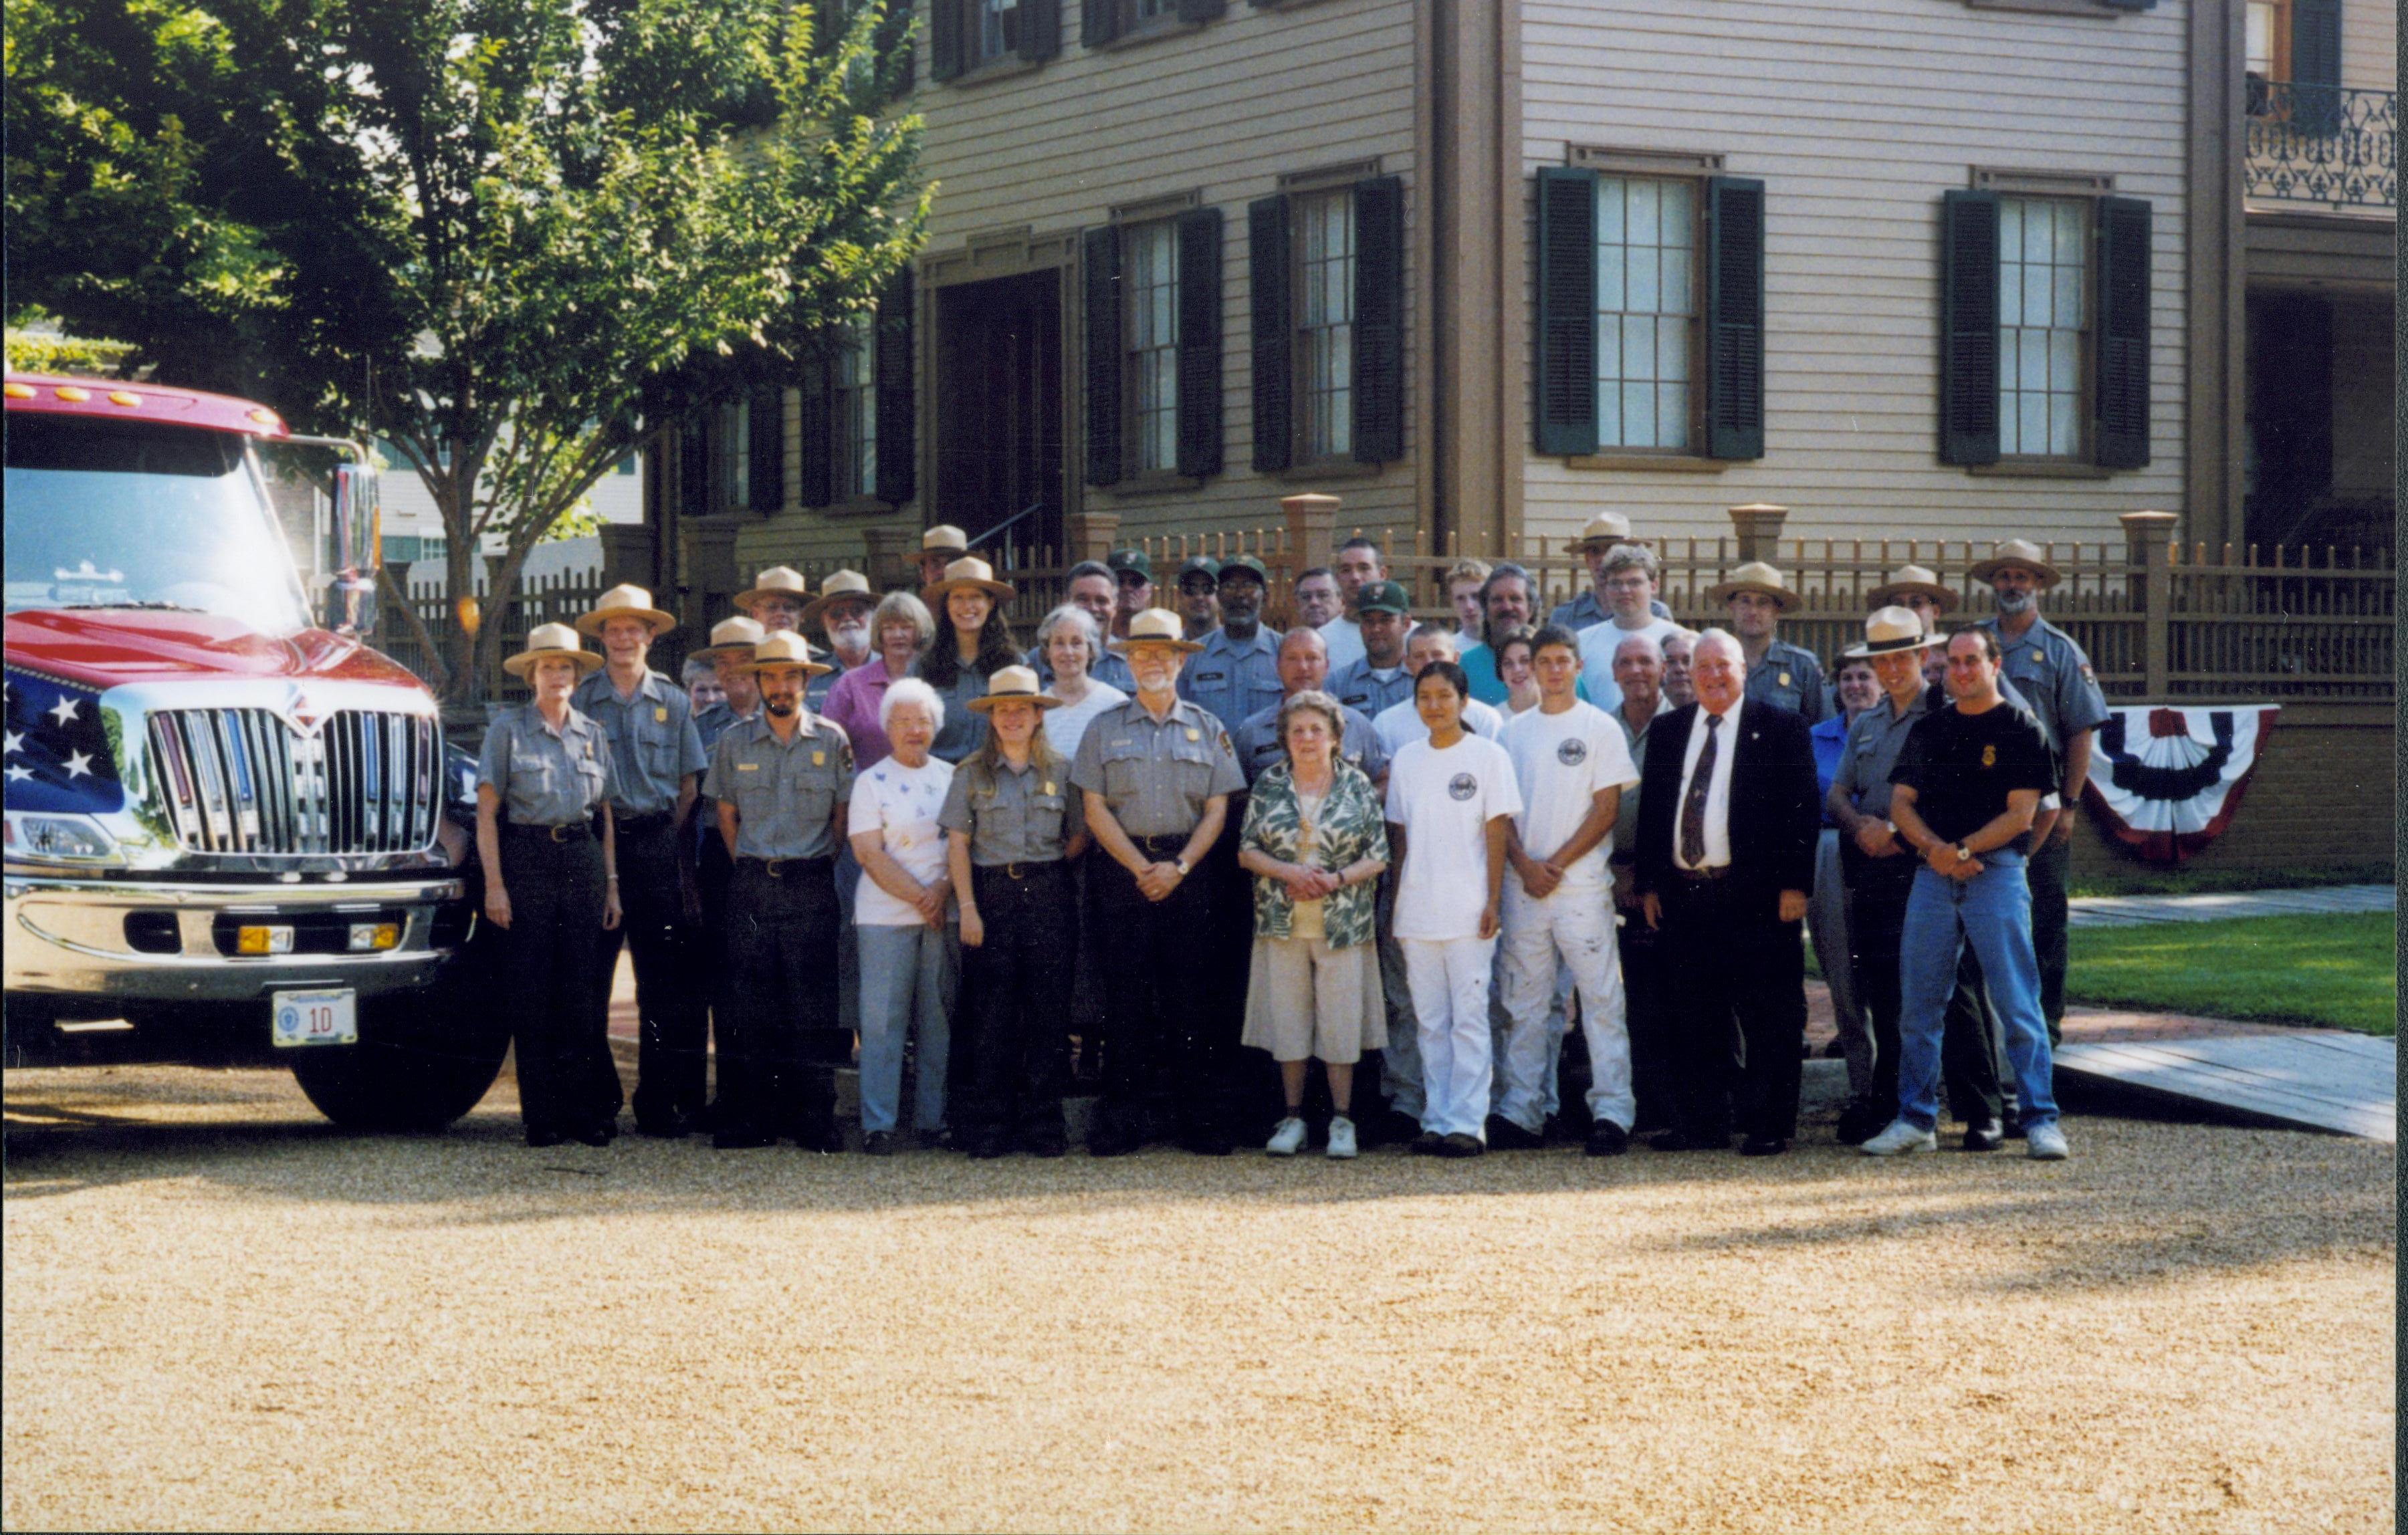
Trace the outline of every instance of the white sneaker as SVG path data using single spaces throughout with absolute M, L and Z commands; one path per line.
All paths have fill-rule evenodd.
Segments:
M 1936 1130 L 1920 1128 L 1902 1119 L 1895 1120 L 1883 1131 L 1862 1143 L 1859 1149 L 1865 1155 L 1890 1156 L 1937 1151 Z
M 2053 1121 L 2026 1128 L 2027 1158 L 2043 1161 L 2059 1161 L 2069 1158 L 2070 1150 L 2065 1135 L 2057 1122 Z
M 1350 1118 L 1340 1115 L 1332 1117 L 1328 1127 L 1326 1155 L 1334 1159 L 1351 1159 L 1356 1156 L 1357 1149 L 1355 1126 Z
M 1292 1116 L 1282 1119 L 1266 1147 L 1268 1155 L 1278 1156 L 1292 1156 L 1301 1148 L 1306 1139 L 1307 1129 L 1304 1122 L 1298 1117 Z

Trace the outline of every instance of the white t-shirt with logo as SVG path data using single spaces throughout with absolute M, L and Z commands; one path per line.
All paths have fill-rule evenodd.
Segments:
M 1655 639 L 1659 647 L 1680 627 L 1670 620 L 1656 619 L 1637 629 L 1622 629 L 1611 616 L 1605 622 L 1590 625 L 1577 635 L 1582 664 L 1581 678 L 1585 686 L 1588 701 L 1608 713 L 1621 708 L 1623 693 L 1614 679 L 1612 664 L 1614 652 L 1627 639 L 1644 635 Z
M 942 875 L 946 863 L 946 835 L 938 821 L 955 767 L 933 756 L 918 768 L 906 768 L 891 755 L 856 776 L 849 804 L 848 835 L 882 831 L 883 850 L 910 875 L 925 886 Z M 865 873 L 855 896 L 856 926 L 921 926 L 920 912 L 882 888 Z
M 1588 814 L 1598 794 L 1610 787 L 1628 791 L 1640 779 L 1619 724 L 1600 708 L 1575 700 L 1570 709 L 1553 715 L 1537 707 L 1510 720 L 1499 741 L 1512 762 L 1524 808 L 1515 820 L 1523 848 L 1533 859 L 1543 859 L 1569 840 Z M 1595 890 L 1610 882 L 1607 857 L 1612 839 L 1610 835 L 1568 868 L 1558 890 Z
M 1430 729 L 1418 713 L 1413 696 L 1409 696 L 1381 711 L 1371 722 L 1384 751 L 1393 758 L 1408 742 L 1426 739 Z M 1461 720 L 1467 732 L 1493 740 L 1500 734 L 1505 719 L 1495 708 L 1477 699 L 1466 699 Z
M 1442 752 L 1425 739 L 1407 742 L 1391 762 L 1384 819 L 1406 828 L 1406 854 L 1395 909 L 1393 930 L 1397 938 L 1442 941 L 1477 938 L 1488 890 L 1485 828 L 1490 819 L 1519 814 L 1523 808 L 1512 760 L 1497 742 L 1468 733 Z

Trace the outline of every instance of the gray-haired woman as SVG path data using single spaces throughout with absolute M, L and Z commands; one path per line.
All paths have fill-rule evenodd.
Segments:
M 857 771 L 865 770 L 888 754 L 891 749 L 881 723 L 881 702 L 890 684 L 912 674 L 914 664 L 933 640 L 936 624 L 929 610 L 917 595 L 898 591 L 882 598 L 872 615 L 873 659 L 840 675 L 822 710 L 823 716 L 842 727 L 853 745 Z
M 918 1040 L 915 1127 L 924 1141 L 939 1138 L 945 1126 L 951 1029 L 958 960 L 949 907 L 953 897 L 945 833 L 939 822 L 955 769 L 929 753 L 946 713 L 942 700 L 919 678 L 892 681 L 881 698 L 881 725 L 893 749 L 879 764 L 857 774 L 849 804 L 848 837 L 864 875 L 855 896 L 854 926 L 860 959 L 860 1109 L 864 1153 L 889 1155 L 900 1115 L 901 1073 L 907 1033 L 916 1026 Z
M 1093 616 L 1079 607 L 1066 604 L 1051 611 L 1038 628 L 1038 644 L 1054 677 L 1046 694 L 1059 700 L 1061 707 L 1052 711 L 1044 724 L 1048 741 L 1067 761 L 1073 759 L 1088 724 L 1103 711 L 1126 701 L 1126 692 L 1095 678 L 1093 668 L 1104 654 L 1101 633 Z
M 1307 1131 L 1300 1113 L 1309 1059 L 1323 1061 L 1333 1103 L 1326 1155 L 1339 1159 L 1356 1155 L 1350 1097 L 1354 1068 L 1364 1051 L 1385 1045 L 1384 1004 L 1373 933 L 1376 882 L 1387 867 L 1388 844 L 1381 798 L 1367 776 L 1340 754 L 1344 715 L 1333 696 L 1311 690 L 1288 697 L 1276 722 L 1287 758 L 1266 770 L 1253 786 L 1240 836 L 1239 865 L 1254 876 L 1254 938 L 1242 1043 L 1269 1051 L 1280 1066 L 1286 1111 L 1266 1149 L 1273 1155 L 1291 1155 L 1301 1148 Z

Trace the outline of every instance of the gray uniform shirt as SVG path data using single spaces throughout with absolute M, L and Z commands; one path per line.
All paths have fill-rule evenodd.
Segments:
M 1075 800 L 1068 776 L 1069 763 L 1058 762 L 1044 768 L 1033 763 L 1018 770 L 1001 764 L 992 784 L 973 782 L 984 776 L 972 764 L 956 770 L 938 819 L 948 832 L 967 834 L 972 865 L 984 868 L 1060 861 L 1079 823 L 1071 819 Z
M 480 782 L 494 785 L 512 825 L 543 826 L 582 824 L 611 791 L 613 779 L 611 751 L 600 726 L 572 707 L 556 731 L 531 702 L 509 707 L 496 713 L 484 738 L 479 762 Z
M 2001 630 L 1996 616 L 1978 624 L 1997 635 L 2002 656 L 2002 674 L 2028 706 L 2061 765 L 2068 738 L 2104 724 L 2110 714 L 2086 653 L 2071 638 L 2042 618 L 2020 637 L 2011 640 Z
M 682 775 L 701 773 L 709 762 L 692 716 L 689 696 L 659 672 L 648 671 L 631 697 L 622 698 L 605 667 L 582 680 L 572 696 L 572 705 L 599 725 L 609 742 L 614 770 L 611 802 L 614 814 L 622 818 L 664 814 L 674 811 Z
M 1385 670 L 1385 677 L 1373 668 L 1367 656 L 1340 668 L 1327 679 L 1324 688 L 1346 706 L 1372 718 L 1383 710 L 1410 696 L 1415 679 L 1400 665 Z
M 1283 759 L 1286 752 L 1276 728 L 1281 704 L 1275 704 L 1250 716 L 1231 735 L 1233 752 L 1250 786 L 1262 773 Z M 1388 755 L 1369 718 L 1356 709 L 1341 705 L 1343 727 L 1339 755 L 1359 768 L 1369 779 L 1378 780 L 1387 770 Z
M 959 666 L 951 686 L 940 685 L 926 676 L 924 657 L 913 663 L 910 675 L 926 681 L 941 700 L 945 716 L 930 745 L 931 757 L 956 765 L 968 759 L 984 742 L 987 731 L 987 716 L 966 707 L 970 700 L 986 696 L 989 679 L 973 666 Z
M 853 777 L 853 750 L 841 727 L 808 713 L 802 718 L 791 742 L 780 743 L 766 714 L 734 725 L 718 740 L 703 792 L 714 800 L 733 803 L 739 817 L 735 854 L 741 857 L 787 858 L 832 856 L 839 839 L 832 823 L 838 805 L 850 798 Z
M 1861 815 L 1887 821 L 1892 793 L 1891 772 L 1914 725 L 1936 708 L 1930 690 L 1918 688 L 1914 701 L 1901 716 L 1885 696 L 1873 708 L 1860 714 L 1852 724 L 1833 779 L 1833 785 Z
M 1776 638 L 1770 644 L 1762 660 L 1749 668 L 1742 695 L 1747 701 L 1785 709 L 1802 715 L 1810 724 L 1819 723 L 1832 712 L 1819 663 L 1812 653 Z
M 1276 667 L 1281 633 L 1259 625 L 1251 640 L 1235 640 L 1225 627 L 1217 628 L 1204 640 L 1204 650 L 1190 654 L 1178 678 L 1178 696 L 1205 710 L 1230 732 L 1263 707 L 1275 704 L 1284 696 Z
M 1209 799 L 1240 792 L 1247 787 L 1226 734 L 1211 715 L 1193 703 L 1178 701 L 1164 719 L 1157 723 L 1140 699 L 1133 698 L 1098 715 L 1087 727 L 1069 775 L 1074 788 L 1101 795 L 1124 831 L 1132 838 L 1179 837 L 1194 832 Z

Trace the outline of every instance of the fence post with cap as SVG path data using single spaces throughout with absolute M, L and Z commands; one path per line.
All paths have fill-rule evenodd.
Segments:
M 2129 602 L 2143 611 L 2143 647 L 2145 696 L 2154 700 L 2169 696 L 2171 662 L 2170 648 L 2172 582 L 2171 567 L 2171 540 L 2177 519 L 2172 512 L 2143 510 L 2119 514 L 2126 532 L 2131 577 Z
M 1778 565 L 1778 541 L 1789 509 L 1785 507 L 1764 503 L 1730 507 L 1727 511 L 1734 525 L 1740 562 L 1759 561 Z

